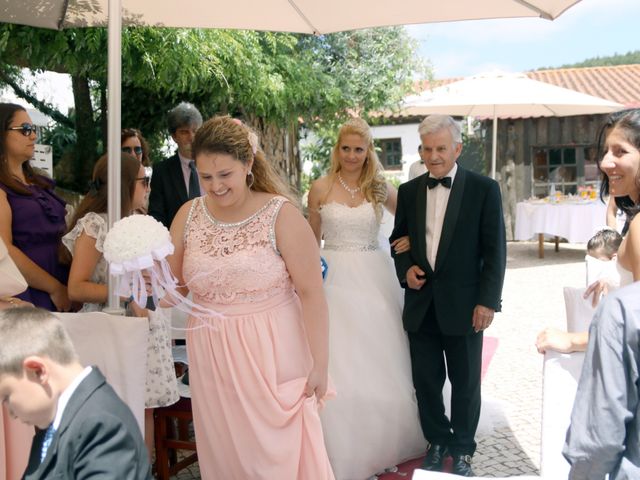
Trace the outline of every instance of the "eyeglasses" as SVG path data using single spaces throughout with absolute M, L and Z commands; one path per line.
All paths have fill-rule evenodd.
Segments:
M 33 124 L 25 123 L 20 124 L 22 125 L 7 128 L 8 131 L 20 131 L 25 137 L 29 137 L 32 133 L 35 134 L 36 132 L 36 126 Z
M 143 151 L 141 146 L 130 147 L 126 146 L 128 147 L 122 147 L 121 150 L 123 153 L 127 153 L 131 155 L 134 155 L 141 156 Z
M 149 188 L 150 184 L 151 177 L 147 176 L 143 176 L 145 177 L 141 177 L 134 179 L 137 181 L 141 181 L 144 187 L 145 188 Z

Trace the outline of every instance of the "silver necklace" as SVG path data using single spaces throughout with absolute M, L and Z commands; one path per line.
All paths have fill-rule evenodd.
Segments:
M 348 186 L 339 173 L 338 174 L 338 179 L 341 185 L 350 195 L 352 199 L 353 200 L 358 192 L 360 192 L 360 187 L 353 189 Z

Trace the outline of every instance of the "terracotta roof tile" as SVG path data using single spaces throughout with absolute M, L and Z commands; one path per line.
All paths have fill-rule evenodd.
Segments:
M 630 65 L 589 67 L 583 68 L 575 68 L 553 69 L 525 72 L 529 78 L 587 94 L 611 100 L 623 104 L 626 108 L 640 107 L 640 64 L 632 64 Z M 420 81 L 415 83 L 415 91 L 422 91 L 429 88 L 434 88 L 464 79 L 462 77 Z
M 595 96 L 611 100 L 622 104 L 628 107 L 640 107 L 640 63 L 631 65 L 607 66 L 580 68 L 571 68 L 533 71 L 525 73 L 529 78 Z

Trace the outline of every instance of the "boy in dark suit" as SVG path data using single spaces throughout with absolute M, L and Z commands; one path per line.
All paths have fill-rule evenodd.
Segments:
M 25 480 L 52 478 L 77 479 L 94 478 L 120 480 L 140 480 L 152 478 L 148 456 L 137 422 L 129 409 L 106 382 L 105 378 L 96 367 L 83 367 L 79 362 L 71 341 L 59 320 L 46 310 L 28 307 L 22 307 L 0 312 L 0 397 L 12 415 L 37 429 L 32 444 L 27 468 L 23 476 Z
M 423 157 L 428 173 L 401 185 L 399 189 L 394 229 L 390 241 L 409 234 L 412 250 L 399 254 L 393 253 L 398 278 L 405 291 L 403 323 L 409 337 L 413 379 L 417 397 L 422 430 L 430 445 L 423 466 L 426 470 L 441 471 L 444 457 L 449 454 L 453 456 L 453 473 L 464 476 L 473 476 L 470 460 L 476 449 L 475 435 L 480 413 L 480 381 L 483 332 L 491 323 L 495 312 L 500 311 L 502 288 L 506 264 L 506 243 L 499 185 L 493 180 L 462 168 L 456 162 L 462 150 L 461 128 L 450 116 L 432 115 L 423 120 L 419 128 Z M 441 391 L 447 374 L 452 386 L 450 419 L 446 417 Z

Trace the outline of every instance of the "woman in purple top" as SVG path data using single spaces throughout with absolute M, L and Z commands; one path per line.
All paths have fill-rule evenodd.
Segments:
M 65 230 L 65 202 L 53 192 L 53 181 L 34 172 L 29 162 L 33 155 L 36 137 L 35 127 L 25 109 L 18 105 L 0 102 L 0 235 L 7 246 L 11 257 L 27 281 L 29 288 L 18 297 L 35 305 L 53 311 L 69 311 L 71 304 L 68 297 L 66 284 L 68 269 L 60 264 L 58 255 L 61 237 Z

